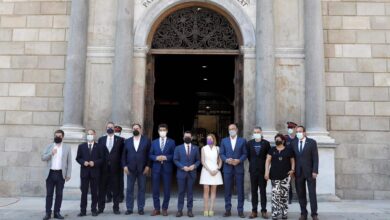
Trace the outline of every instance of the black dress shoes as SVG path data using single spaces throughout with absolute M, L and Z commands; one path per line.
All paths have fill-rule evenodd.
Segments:
M 115 210 L 113 211 L 115 215 L 120 215 L 122 213 L 118 210 Z
M 46 213 L 46 214 L 43 219 L 44 220 L 49 220 L 51 217 L 51 213 Z
M 92 216 L 96 217 L 97 215 L 98 217 L 98 212 L 94 211 L 96 212 L 92 212 Z
M 193 216 L 194 218 L 194 215 L 192 211 L 188 211 L 187 214 L 187 216 L 192 218 Z
M 224 217 L 230 217 L 231 215 L 231 211 L 226 211 L 223 216 Z
M 86 216 L 86 213 L 81 212 L 76 216 L 81 217 Z
M 240 218 L 245 218 L 245 216 L 243 212 L 239 212 L 238 215 Z
M 182 211 L 178 211 L 176 214 L 176 217 L 182 217 L 183 215 Z
M 143 210 L 139 210 L 141 211 L 138 211 L 139 216 L 140 215 L 144 215 L 144 211 Z
M 64 219 L 64 217 L 59 213 L 54 213 L 54 218 L 57 219 Z
M 129 215 L 133 214 L 133 211 L 127 210 L 125 213 L 125 215 Z

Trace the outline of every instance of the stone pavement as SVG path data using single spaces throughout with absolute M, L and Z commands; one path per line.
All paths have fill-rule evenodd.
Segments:
M 347 201 L 343 200 L 338 202 L 319 202 L 319 219 L 324 220 L 390 220 L 390 200 L 371 200 Z M 0 198 L 0 220 L 29 220 L 42 219 L 44 212 L 45 199 L 42 197 L 25 197 L 21 198 Z M 68 219 L 96 220 L 101 219 L 143 219 L 147 220 L 164 219 L 179 219 L 174 216 L 176 211 L 176 198 L 171 199 L 171 206 L 168 217 L 151 217 L 150 214 L 152 210 L 152 200 L 149 195 L 146 201 L 145 215 L 141 217 L 137 214 L 126 216 L 123 212 L 125 205 L 123 202 L 121 205 L 122 214 L 118 216 L 113 214 L 109 208 L 102 214 L 97 217 L 91 217 L 89 210 L 86 217 L 81 218 L 77 217 L 79 210 L 79 200 L 63 200 L 61 213 Z M 199 197 L 194 200 L 194 209 L 195 219 L 212 219 L 207 217 L 202 216 L 203 201 Z M 297 202 L 293 202 L 289 207 L 289 219 L 299 219 L 299 206 Z M 216 203 L 216 215 L 213 219 L 226 219 L 221 216 L 224 211 L 224 203 L 223 199 L 219 198 Z M 245 205 L 246 215 L 248 216 L 251 209 L 251 205 L 249 201 L 245 201 Z M 233 216 L 227 219 L 239 219 L 236 212 L 233 212 Z M 233 199 L 233 208 L 236 204 L 236 200 Z M 189 219 L 187 216 L 180 219 Z M 270 209 L 270 205 L 268 202 L 268 209 Z M 110 208 L 112 204 L 107 205 Z

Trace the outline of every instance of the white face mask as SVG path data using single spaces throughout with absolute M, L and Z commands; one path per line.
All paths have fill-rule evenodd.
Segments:
M 290 135 L 294 133 L 294 130 L 291 128 L 288 129 L 288 134 L 290 134 Z
M 115 134 L 116 136 L 120 136 L 121 133 L 116 132 Z
M 232 138 L 233 137 L 237 135 L 237 132 L 234 130 L 229 130 L 229 134 Z
M 159 131 L 159 133 L 160 137 L 165 138 L 167 134 L 167 131 Z
M 253 136 L 254 139 L 261 139 L 261 137 L 262 135 L 258 133 L 254 133 Z
M 94 136 L 92 135 L 87 135 L 87 140 L 88 142 L 92 142 L 94 140 Z
M 299 132 L 296 134 L 297 138 L 301 140 L 304 136 L 302 132 Z

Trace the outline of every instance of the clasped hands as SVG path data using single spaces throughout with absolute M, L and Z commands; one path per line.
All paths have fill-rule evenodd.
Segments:
M 196 166 L 195 168 L 195 165 L 190 165 L 192 166 L 184 166 L 182 169 L 186 172 L 187 172 L 195 170 Z
M 157 161 L 162 162 L 167 160 L 167 157 L 163 155 L 159 155 L 161 156 L 157 156 L 156 159 Z
M 240 160 L 238 159 L 228 158 L 226 161 L 226 163 L 230 165 L 237 166 L 240 162 Z
M 92 161 L 85 161 L 84 164 L 85 167 L 91 166 L 89 167 L 94 167 L 94 162 Z

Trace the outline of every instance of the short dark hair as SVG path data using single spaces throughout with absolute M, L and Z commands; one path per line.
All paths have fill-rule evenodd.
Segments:
M 57 129 L 54 133 L 54 135 L 57 134 L 61 133 L 63 138 L 64 136 L 64 131 L 60 129 L 58 131 Z
M 285 141 L 286 139 L 284 135 L 280 133 L 279 133 L 275 135 L 274 140 L 276 140 L 276 138 L 279 138 L 277 137 L 281 138 L 282 141 Z
M 300 125 L 295 128 L 299 129 L 297 128 L 302 128 L 304 133 L 305 131 L 306 133 L 306 128 L 302 125 Z
M 259 126 L 255 126 L 253 130 L 257 129 L 262 131 L 262 128 Z
M 96 133 L 97 132 L 93 129 L 89 129 L 88 128 L 87 133 L 90 131 L 92 131 L 95 135 Z
M 106 127 L 107 126 L 110 124 L 113 124 L 111 125 L 115 126 L 115 123 L 111 121 L 110 121 L 106 123 Z
M 158 129 L 162 128 L 166 128 L 168 131 L 168 125 L 164 123 L 158 125 Z
M 235 123 L 231 123 L 227 126 L 230 127 L 232 125 L 234 125 L 238 130 L 238 125 Z
M 183 133 L 185 134 L 190 134 L 192 137 L 192 132 L 188 130 Z
M 132 129 L 134 126 L 140 126 L 138 127 L 142 128 L 141 124 L 137 123 L 133 123 L 132 125 Z

